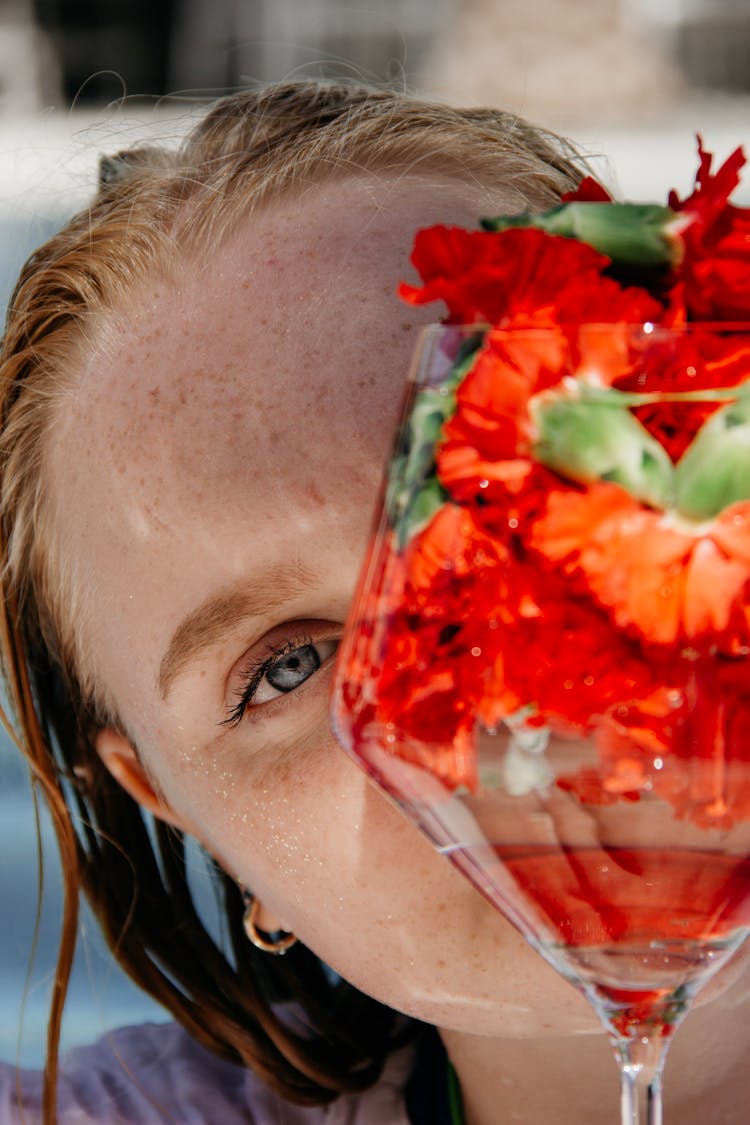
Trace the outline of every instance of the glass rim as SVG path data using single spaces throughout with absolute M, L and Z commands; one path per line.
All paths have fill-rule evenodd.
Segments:
M 560 331 L 569 332 L 573 330 L 600 331 L 640 331 L 644 336 L 661 334 L 688 335 L 695 333 L 709 333 L 750 334 L 750 321 L 693 321 L 672 325 L 649 320 L 639 321 L 575 321 L 558 322 L 542 325 L 506 324 L 481 321 L 471 323 L 442 321 L 435 321 L 421 327 L 420 334 L 426 336 L 451 332 L 465 334 L 492 333 L 523 334 L 547 334 Z

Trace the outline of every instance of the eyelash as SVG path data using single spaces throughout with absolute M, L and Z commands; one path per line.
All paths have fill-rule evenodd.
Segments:
M 243 674 L 244 685 L 241 690 L 237 704 L 230 711 L 226 719 L 221 724 L 233 728 L 241 722 L 249 706 L 263 679 L 268 672 L 279 659 L 298 648 L 313 644 L 313 639 L 309 636 L 289 640 L 279 647 L 271 645 L 267 647 L 268 655 L 252 663 Z

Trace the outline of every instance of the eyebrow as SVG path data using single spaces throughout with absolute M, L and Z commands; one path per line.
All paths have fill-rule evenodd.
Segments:
M 278 565 L 271 568 L 255 583 L 243 583 L 208 599 L 184 618 L 173 634 L 159 668 L 157 685 L 160 696 L 165 700 L 174 681 L 187 665 L 208 648 L 219 642 L 241 620 L 261 616 L 276 609 L 313 586 L 313 574 L 298 564 L 292 565 Z

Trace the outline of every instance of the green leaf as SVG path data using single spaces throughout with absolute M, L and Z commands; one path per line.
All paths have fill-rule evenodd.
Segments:
M 673 235 L 669 227 L 677 216 L 670 208 L 655 204 L 588 202 L 574 202 L 560 205 L 543 213 L 483 219 L 479 222 L 483 229 L 491 231 L 530 227 L 544 230 L 548 233 L 572 238 L 585 243 L 611 258 L 614 263 L 629 267 L 638 266 L 647 268 L 668 267 L 674 264 L 679 256 L 679 242 Z
M 738 501 L 750 499 L 750 399 L 743 393 L 737 400 L 714 413 L 704 424 L 676 467 L 676 504 L 679 512 L 691 519 L 702 520 L 713 518 L 729 505 Z
M 540 462 L 565 477 L 586 484 L 601 480 L 617 483 L 638 499 L 652 506 L 664 509 L 672 504 L 674 493 L 674 465 L 663 447 L 624 406 L 605 400 L 546 392 L 531 400 L 530 411 L 537 435 L 532 447 L 533 456 Z
M 438 387 L 427 387 L 416 394 L 398 440 L 396 454 L 392 460 L 386 487 L 386 509 L 392 526 L 396 528 L 399 548 L 403 548 L 412 536 L 422 529 L 449 496 L 437 479 L 435 455 L 446 422 L 456 411 L 456 390 L 474 363 L 483 335 L 479 334 L 470 338 L 461 349 L 449 374 Z
M 414 535 L 418 534 L 432 519 L 449 498 L 435 475 L 425 482 L 424 486 L 412 496 L 411 501 L 398 524 L 397 531 L 397 540 L 399 549 L 403 549 Z

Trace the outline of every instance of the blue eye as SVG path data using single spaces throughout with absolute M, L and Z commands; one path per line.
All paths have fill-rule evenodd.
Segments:
M 331 639 L 313 643 L 310 639 L 301 644 L 297 641 L 290 641 L 280 648 L 271 648 L 271 654 L 249 667 L 245 673 L 238 703 L 233 708 L 225 721 L 226 725 L 232 726 L 239 723 L 248 709 L 264 704 L 282 695 L 291 693 L 308 680 L 328 659 L 336 650 L 339 641 Z
M 275 660 L 267 670 L 253 697 L 253 702 L 257 704 L 274 697 L 274 693 L 287 693 L 294 690 L 319 668 L 322 662 L 318 647 L 312 644 L 306 644 L 291 651 Z

